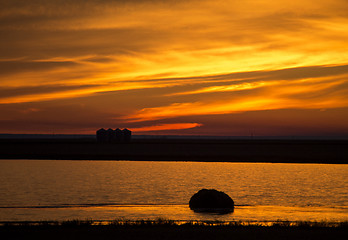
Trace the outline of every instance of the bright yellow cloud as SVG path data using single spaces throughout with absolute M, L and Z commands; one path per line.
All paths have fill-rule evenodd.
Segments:
M 203 93 L 220 92 L 227 92 L 236 91 L 249 90 L 269 85 L 273 85 L 277 83 L 278 82 L 270 81 L 268 82 L 253 82 L 249 83 L 249 82 L 239 84 L 220 86 L 215 86 L 203 88 L 196 90 L 184 92 L 180 92 L 171 94 L 166 95 L 168 96 L 182 95 L 199 94 Z

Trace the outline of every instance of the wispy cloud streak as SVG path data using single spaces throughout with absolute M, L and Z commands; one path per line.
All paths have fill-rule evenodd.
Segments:
M 172 130 L 176 130 L 189 129 L 198 127 L 202 126 L 202 124 L 196 123 L 171 123 L 173 124 L 167 123 L 169 124 L 161 124 L 157 125 L 140 127 L 132 128 L 132 131 L 137 132 L 146 132 L 155 131 Z
M 267 82 L 267 84 L 259 85 L 260 91 L 252 91 L 258 87 L 239 89 L 237 84 L 237 89 L 232 86 L 222 87 L 211 87 L 184 93 L 191 94 L 219 92 L 232 92 L 237 90 L 242 91 L 242 90 L 249 91 L 249 94 L 224 96 L 224 101 L 215 99 L 205 98 L 199 101 L 193 102 L 175 103 L 170 105 L 152 108 L 145 108 L 133 114 L 125 117 L 131 121 L 145 121 L 179 117 L 185 116 L 227 114 L 254 111 L 272 110 L 283 109 L 320 109 L 348 107 L 348 91 L 347 87 L 348 83 L 347 79 L 348 75 L 344 75 L 339 79 L 334 80 L 325 78 L 321 79 L 308 79 L 285 81 Z

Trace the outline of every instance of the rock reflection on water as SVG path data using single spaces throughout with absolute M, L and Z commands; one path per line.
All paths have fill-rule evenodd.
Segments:
M 199 208 L 195 208 L 197 209 L 192 210 L 197 213 L 206 214 L 211 215 L 209 214 L 218 215 L 232 214 L 234 211 L 234 209 L 217 208 L 206 209 L 206 208 L 203 209 Z

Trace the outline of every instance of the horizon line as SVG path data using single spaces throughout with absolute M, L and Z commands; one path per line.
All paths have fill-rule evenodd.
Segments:
M 132 134 L 132 139 L 181 139 L 179 138 L 188 139 L 235 139 L 267 139 L 302 140 L 348 140 L 348 135 L 320 135 L 316 136 L 306 135 L 260 135 L 242 135 L 238 136 L 226 135 L 168 135 L 164 134 L 160 135 L 156 134 Z M 39 133 L 4 133 L 0 133 L 0 139 L 8 139 L 6 138 L 19 139 L 24 138 L 31 139 L 35 139 L 44 137 L 52 139 L 57 138 L 82 138 L 80 137 L 89 138 L 93 138 L 97 135 L 93 134 L 71 134 Z

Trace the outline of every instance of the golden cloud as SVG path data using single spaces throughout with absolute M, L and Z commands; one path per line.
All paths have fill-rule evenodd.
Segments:
M 145 108 L 131 115 L 125 117 L 130 121 L 146 121 L 186 116 L 205 115 L 227 114 L 251 111 L 274 110 L 279 109 L 322 109 L 348 107 L 348 98 L 347 100 L 348 89 L 344 86 L 348 84 L 347 75 L 345 75 L 340 80 L 328 78 L 316 79 L 304 79 L 293 81 L 272 81 L 265 85 L 258 85 L 258 87 L 264 86 L 262 91 L 238 96 L 231 95 L 230 97 L 226 97 L 223 101 L 214 99 L 211 100 L 208 98 L 202 101 L 181 103 L 176 103 L 166 106 L 151 108 Z M 194 94 L 206 92 L 237 91 L 232 85 L 225 87 L 211 87 L 191 92 L 185 94 Z M 248 90 L 256 88 L 257 84 L 250 88 L 247 87 L 241 88 L 237 85 L 237 90 Z

